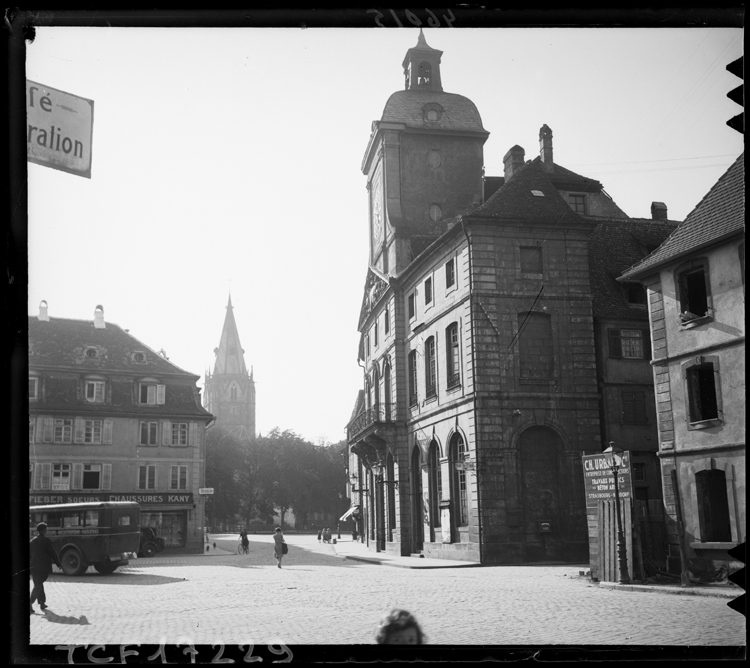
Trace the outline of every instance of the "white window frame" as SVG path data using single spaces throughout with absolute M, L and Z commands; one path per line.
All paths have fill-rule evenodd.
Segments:
M 170 445 L 180 447 L 186 447 L 189 443 L 189 423 L 184 423 L 172 422 L 170 425 L 171 430 Z
M 36 376 L 29 376 L 29 401 L 36 401 L 39 397 L 39 378 Z
M 163 405 L 165 402 L 165 385 L 147 381 L 139 383 L 138 403 L 141 405 Z M 145 397 L 146 401 L 143 401 L 144 397 L 144 389 L 145 391 Z
M 103 403 L 105 394 L 105 381 L 101 380 L 85 380 L 85 393 L 84 395 L 87 402 L 92 403 Z
M 158 421 L 140 421 L 139 426 L 139 445 L 147 447 L 155 446 L 159 446 L 158 429 Z M 146 439 L 144 443 L 144 427 Z M 153 443 L 152 440 L 152 435 L 153 437 Z
M 103 420 L 84 420 L 84 438 L 83 442 L 86 444 L 102 444 L 104 427 Z
M 71 489 L 72 468 L 69 463 L 52 463 L 51 468 L 50 488 L 53 490 L 58 490 L 63 491 Z M 67 479 L 67 483 L 61 482 L 63 479 Z
M 51 442 L 61 444 L 73 442 L 73 429 L 74 421 L 71 419 L 59 418 L 55 418 L 53 424 L 53 438 Z
M 170 468 L 170 477 L 169 490 L 188 490 L 188 465 L 172 465 Z

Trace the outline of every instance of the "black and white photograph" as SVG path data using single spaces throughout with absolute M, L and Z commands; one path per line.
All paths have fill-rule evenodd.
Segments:
M 40 14 L 5 24 L 23 35 L 23 64 L 10 84 L 21 109 L 11 126 L 11 144 L 22 151 L 14 181 L 9 283 L 20 305 L 13 358 L 14 491 L 19 521 L 30 523 L 13 550 L 13 627 L 28 629 L 28 645 L 13 662 L 84 663 L 184 663 L 326 660 L 325 652 L 352 646 L 351 661 L 384 656 L 453 657 L 455 648 L 591 648 L 654 651 L 706 648 L 722 658 L 744 658 L 745 430 L 744 77 L 742 13 L 730 11 L 648 25 L 595 21 L 483 22 L 456 7 L 350 10 L 351 21 L 264 21 L 260 11 L 203 24 L 175 13 L 173 23 L 104 12 L 64 21 Z M 28 416 L 28 495 L 20 455 L 25 412 Z M 424 646 L 387 655 L 391 644 Z

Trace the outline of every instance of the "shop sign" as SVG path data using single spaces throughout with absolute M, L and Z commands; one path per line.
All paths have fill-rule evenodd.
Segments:
M 105 492 L 97 493 L 74 492 L 57 494 L 43 493 L 31 493 L 28 498 L 31 506 L 40 505 L 72 503 L 123 501 L 134 501 L 146 505 L 193 504 L 193 493 L 126 494 Z
M 587 507 L 596 507 L 599 500 L 615 500 L 614 475 L 604 454 L 582 456 L 582 461 L 584 476 L 584 484 Z M 633 498 L 630 458 L 630 452 L 623 452 L 621 464 L 618 471 L 618 485 L 620 498 L 625 499 Z
M 199 494 L 202 495 L 213 495 L 214 493 L 214 488 L 199 488 Z
M 28 161 L 91 179 L 93 128 L 93 101 L 28 80 L 26 84 L 27 128 L 27 155 Z

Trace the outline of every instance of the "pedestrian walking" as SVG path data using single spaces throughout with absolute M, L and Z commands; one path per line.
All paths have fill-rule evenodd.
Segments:
M 406 610 L 400 609 L 394 609 L 381 620 L 379 628 L 376 634 L 376 642 L 379 644 L 426 644 L 426 638 L 421 629 L 414 616 Z
M 281 528 L 277 527 L 273 536 L 274 540 L 274 554 L 277 561 L 277 567 L 281 569 L 281 563 L 283 556 L 289 548 L 286 548 L 286 544 L 284 538 Z
M 30 573 L 33 583 L 33 587 L 30 598 L 30 614 L 34 614 L 33 604 L 35 600 L 39 602 L 40 607 L 43 611 L 47 609 L 44 584 L 51 572 L 51 567 L 53 562 L 61 569 L 61 564 L 51 540 L 46 536 L 47 524 L 41 521 L 36 527 L 38 534 L 30 542 Z
M 322 530 L 320 530 L 317 532 L 317 536 L 318 542 L 321 542 L 322 534 Z

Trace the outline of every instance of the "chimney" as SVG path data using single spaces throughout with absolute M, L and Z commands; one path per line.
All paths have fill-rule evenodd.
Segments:
M 654 201 L 651 205 L 651 215 L 653 220 L 668 220 L 667 212 L 667 208 L 666 204 L 662 202 L 658 202 Z
M 102 305 L 97 305 L 95 309 L 94 318 L 94 327 L 98 329 L 102 329 L 106 327 L 104 320 L 104 313 Z
M 545 123 L 540 130 L 539 134 L 540 146 L 540 154 L 542 165 L 546 171 L 554 171 L 553 158 L 552 131 Z
M 524 160 L 525 152 L 523 148 L 517 145 L 515 145 L 506 153 L 503 159 L 504 163 L 504 171 L 505 183 L 508 183 L 512 176 L 518 169 L 524 165 Z
M 49 317 L 47 312 L 48 306 L 46 300 L 42 300 L 39 306 L 39 310 L 38 321 L 44 321 L 49 322 Z

